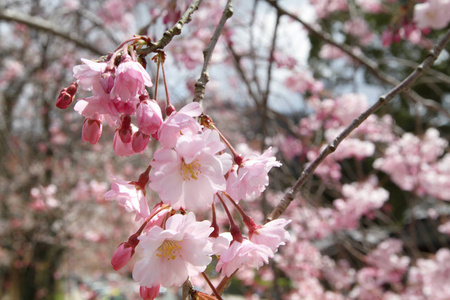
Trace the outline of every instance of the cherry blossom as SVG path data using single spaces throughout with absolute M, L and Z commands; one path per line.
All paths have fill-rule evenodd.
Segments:
M 282 164 L 276 160 L 272 153 L 272 148 L 268 148 L 262 155 L 251 155 L 245 156 L 241 165 L 234 169 L 228 174 L 226 191 L 236 202 L 242 199 L 249 200 L 259 196 L 265 189 L 269 181 L 268 173 L 272 167 L 278 167 Z
M 136 215 L 136 221 L 149 216 L 149 210 L 147 200 L 143 190 L 135 184 L 130 183 L 124 180 L 117 178 L 112 178 L 116 181 L 111 184 L 111 189 L 105 195 L 105 199 L 109 201 L 117 201 L 129 212 L 135 211 Z
M 233 240 L 229 248 L 222 253 L 216 267 L 217 272 L 221 271 L 225 275 L 229 277 L 239 268 L 243 266 L 253 268 L 257 268 L 261 267 L 264 263 L 268 264 L 269 258 L 274 258 L 274 253 L 267 245 L 257 244 L 249 240 L 244 238 L 241 242 Z
M 211 262 L 212 246 L 208 239 L 209 235 L 213 230 L 209 221 L 196 222 L 194 213 L 191 212 L 186 215 L 177 214 L 169 218 L 166 223 L 164 228 L 156 226 L 151 228 L 146 234 L 139 237 L 140 242 L 138 248 L 142 249 L 144 257 L 135 264 L 133 271 L 133 279 L 139 282 L 141 286 L 153 287 L 160 284 L 165 287 L 175 286 L 179 286 L 190 276 L 194 276 L 204 271 L 207 265 Z
M 446 0 L 429 0 L 422 3 L 417 3 L 414 7 L 414 20 L 419 28 L 425 28 L 430 27 L 433 29 L 439 29 L 443 28 L 447 25 L 450 20 L 450 15 L 449 17 L 448 11 L 450 8 L 450 1 Z
M 140 63 L 132 60 L 130 56 L 126 55 L 122 57 L 122 61 L 117 68 L 115 75 L 114 85 L 111 91 L 111 98 L 119 97 L 122 101 L 126 102 L 130 101 L 137 96 L 145 93 L 145 86 L 151 87 L 153 85 L 151 79 L 149 75 L 145 70 Z
M 189 132 L 195 133 L 199 132 L 201 128 L 199 123 L 195 121 L 194 117 L 198 117 L 202 113 L 202 109 L 197 102 L 192 102 L 183 107 L 182 109 L 177 112 L 172 113 L 162 124 L 158 132 L 158 140 L 164 148 L 170 148 L 175 147 L 178 137 L 182 134 Z
M 214 194 L 218 191 L 223 191 L 226 187 L 226 181 L 224 176 L 231 166 L 231 157 L 228 153 L 219 154 L 225 147 L 220 141 L 217 132 L 206 129 L 200 134 L 195 134 L 188 132 L 179 137 L 174 149 L 165 148 L 157 150 L 154 154 L 154 159 L 150 164 L 152 168 L 149 187 L 158 192 L 161 199 L 164 203 L 169 204 L 175 209 L 183 208 L 191 210 L 206 208 L 212 204 Z
M 284 228 L 292 221 L 279 218 L 281 219 L 274 220 L 256 228 L 255 230 L 250 231 L 250 241 L 260 245 L 264 245 L 268 247 L 275 253 L 277 252 L 279 246 L 285 244 L 285 242 L 289 240 L 290 236 L 288 232 Z

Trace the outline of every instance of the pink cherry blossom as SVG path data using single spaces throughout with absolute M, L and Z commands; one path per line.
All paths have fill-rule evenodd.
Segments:
M 211 244 L 208 239 L 209 235 L 213 230 L 209 221 L 196 222 L 194 213 L 191 212 L 186 215 L 177 214 L 169 218 L 165 225 L 165 229 L 158 227 L 153 227 L 144 235 L 139 237 L 140 241 L 139 246 L 143 251 L 144 258 L 136 263 L 133 270 L 133 279 L 139 282 L 141 286 L 153 287 L 160 284 L 166 287 L 181 285 L 190 276 L 194 276 L 205 270 L 207 265 L 211 262 L 212 248 Z
M 78 99 L 78 100 L 73 109 L 85 117 L 91 119 L 97 119 L 102 121 L 106 121 L 110 126 L 118 126 L 120 123 L 120 114 L 123 113 L 128 114 L 132 113 L 126 106 L 122 105 L 118 105 L 116 101 L 111 101 L 105 93 L 96 95 L 83 99 Z
M 280 162 L 276 160 L 272 153 L 272 148 L 268 148 L 262 155 L 249 155 L 243 158 L 243 162 L 237 169 L 233 170 L 228 174 L 227 183 L 227 192 L 236 202 L 242 199 L 249 200 L 256 198 L 264 191 L 269 182 L 268 172 L 270 171 L 272 167 L 277 167 L 282 166 Z
M 257 268 L 261 267 L 265 262 L 267 265 L 269 258 L 274 258 L 274 253 L 268 246 L 264 245 L 257 244 L 249 240 L 244 238 L 241 242 L 234 240 L 229 248 L 222 253 L 216 267 L 217 272 L 221 271 L 225 276 L 230 276 L 239 268 L 243 266 L 253 268 Z
M 139 62 L 134 61 L 127 55 L 122 57 L 122 61 L 117 68 L 115 76 L 114 86 L 111 91 L 111 98 L 119 97 L 122 101 L 127 102 L 136 97 L 146 92 L 145 86 L 151 87 L 153 85 L 151 79 L 149 75 Z
M 372 266 L 378 268 L 379 270 L 377 274 L 377 282 L 381 285 L 385 283 L 400 283 L 409 266 L 410 258 L 402 255 L 403 247 L 402 241 L 395 239 L 388 239 L 378 244 L 376 249 L 371 252 L 366 258 L 366 262 Z
M 341 58 L 346 56 L 346 55 L 342 50 L 335 46 L 328 44 L 324 44 L 321 48 L 319 52 L 319 57 L 323 59 L 328 59 L 328 60 Z
M 81 61 L 85 64 L 75 66 L 73 69 L 73 76 L 76 78 L 79 85 L 83 90 L 91 91 L 95 94 L 98 92 L 104 92 L 100 81 L 103 73 L 107 67 L 107 63 L 103 62 L 99 63 L 86 59 L 82 58 Z
M 139 103 L 136 110 L 136 124 L 140 131 L 148 135 L 156 134 L 160 127 L 162 123 L 162 115 L 161 110 L 158 104 L 155 100 L 144 100 Z
M 171 148 L 176 146 L 177 140 L 179 136 L 188 132 L 192 132 L 195 133 L 199 132 L 201 128 L 199 123 L 195 121 L 194 117 L 198 117 L 202 113 L 202 109 L 197 102 L 191 102 L 182 108 L 180 111 L 172 113 L 162 124 L 158 133 L 158 140 L 164 148 Z
M 164 203 L 169 204 L 175 209 L 185 208 L 189 210 L 207 208 L 212 204 L 214 195 L 217 191 L 223 191 L 226 187 L 226 182 L 224 176 L 231 166 L 231 156 L 225 153 L 217 154 L 225 148 L 224 144 L 220 142 L 217 132 L 206 129 L 200 134 L 186 133 L 178 139 L 175 149 L 169 149 L 165 148 L 157 150 L 154 155 L 154 159 L 150 164 L 152 168 L 150 175 L 150 188 L 158 192 L 161 199 Z
M 111 189 L 105 195 L 105 199 L 109 201 L 117 201 L 129 212 L 135 211 L 136 215 L 136 222 L 142 218 L 146 218 L 150 215 L 147 200 L 145 196 L 143 191 L 136 185 L 123 180 L 117 178 L 113 178 L 115 182 L 111 183 Z
M 427 2 L 421 3 L 417 3 L 414 7 L 414 20 L 419 28 L 426 28 L 439 29 L 443 28 L 447 25 L 450 20 L 450 16 L 449 12 L 450 8 L 450 1 L 446 0 L 428 0 Z
M 409 191 L 414 191 L 420 195 L 425 193 L 429 193 L 444 199 L 450 198 L 445 189 L 448 184 L 449 171 L 448 164 L 449 158 L 443 158 L 441 163 L 438 159 L 444 152 L 445 147 L 449 144 L 445 139 L 439 137 L 439 132 L 434 128 L 429 128 L 425 133 L 422 139 L 410 133 L 405 133 L 400 140 L 393 143 L 386 149 L 384 157 L 375 160 L 374 167 L 381 170 L 390 175 L 393 182 L 403 189 Z
M 430 195 L 443 200 L 450 201 L 450 154 L 447 153 L 444 157 L 428 167 L 422 168 L 421 183 L 425 192 Z
M 368 12 L 371 13 L 378 13 L 383 11 L 382 2 L 381 0 L 357 0 L 356 2 L 363 10 Z
M 417 260 L 417 268 L 412 270 L 416 273 L 417 278 L 415 284 L 419 285 L 421 292 L 425 299 L 435 299 L 442 300 L 450 298 L 450 288 L 448 284 L 448 278 L 450 271 L 450 250 L 447 248 L 441 248 L 436 253 L 433 259 L 425 259 L 421 258 Z M 411 275 L 409 279 L 411 280 Z
M 376 187 L 377 181 L 375 177 L 372 177 L 368 180 L 360 183 L 344 184 L 342 188 L 342 193 L 345 199 L 336 199 L 333 203 L 336 209 L 336 212 L 333 218 L 335 231 L 339 228 L 353 229 L 359 227 L 359 219 L 364 215 L 369 216 L 371 212 L 382 207 L 383 204 L 388 200 L 389 194 L 385 189 Z
M 255 243 L 260 245 L 264 245 L 268 247 L 275 253 L 277 252 L 279 246 L 285 244 L 285 242 L 289 240 L 290 236 L 288 232 L 284 228 L 292 221 L 280 218 L 269 222 L 259 227 L 254 231 L 250 233 L 250 240 Z
M 315 7 L 316 11 L 317 14 L 319 18 L 324 18 L 328 16 L 330 14 L 337 11 L 345 11 L 348 9 L 348 5 L 347 1 L 341 0 L 331 0 L 327 1 L 321 0 L 310 0 L 310 3 Z

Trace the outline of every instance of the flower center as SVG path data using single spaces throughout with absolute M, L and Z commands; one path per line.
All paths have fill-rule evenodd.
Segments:
M 163 258 L 169 260 L 173 260 L 178 256 L 180 255 L 180 251 L 182 247 L 178 245 L 178 241 L 165 240 L 162 245 L 157 249 L 156 254 L 159 258 Z
M 186 164 L 183 160 L 182 163 L 180 174 L 182 176 L 183 180 L 190 180 L 192 179 L 197 180 L 198 178 L 199 173 L 201 173 L 200 166 L 201 168 L 200 162 L 199 164 L 198 160 L 194 160 L 192 163 L 188 164 Z

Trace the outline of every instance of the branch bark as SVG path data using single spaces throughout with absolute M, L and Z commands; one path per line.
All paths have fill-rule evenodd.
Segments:
M 67 40 L 74 43 L 79 47 L 86 49 L 100 56 L 104 54 L 104 51 L 102 51 L 96 47 L 89 43 L 88 43 L 74 33 L 72 32 L 68 32 L 58 29 L 57 25 L 51 22 L 38 17 L 28 15 L 16 12 L 9 10 L 0 11 L 0 20 L 4 20 L 10 22 L 16 22 L 21 23 L 35 29 L 49 33 Z
M 164 32 L 163 36 L 160 40 L 155 43 L 153 43 L 147 48 L 139 49 L 136 54 L 145 56 L 151 53 L 156 50 L 161 49 L 168 45 L 173 38 L 174 37 L 181 34 L 182 29 L 184 25 L 190 21 L 193 13 L 198 9 L 200 4 L 201 4 L 202 0 L 194 0 L 189 6 L 185 13 L 181 17 L 175 25 L 170 29 Z
M 204 62 L 201 73 L 200 77 L 195 84 L 194 100 L 192 101 L 200 102 L 204 99 L 205 93 L 206 85 L 209 81 L 209 68 L 213 52 L 219 38 L 223 31 L 226 22 L 233 14 L 233 0 L 228 0 L 220 20 L 210 41 L 203 53 L 204 55 Z

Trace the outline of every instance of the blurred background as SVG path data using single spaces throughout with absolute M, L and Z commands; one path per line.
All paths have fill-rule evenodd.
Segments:
M 82 117 L 71 108 L 63 111 L 54 106 L 59 92 L 73 81 L 72 67 L 81 63 L 80 58 L 96 59 L 113 51 L 120 43 L 136 34 L 148 34 L 155 42 L 184 12 L 191 1 L 59 0 L 1 0 L 0 8 L 0 299 L 138 299 L 138 286 L 131 278 L 132 263 L 117 273 L 112 270 L 110 260 L 115 248 L 139 227 L 124 209 L 103 199 L 113 177 L 134 181 L 147 167 L 157 143 L 151 142 L 144 153 L 127 158 L 115 156 L 111 146 L 115 128 L 104 127 L 103 135 L 96 145 L 81 143 Z M 291 241 L 270 265 L 258 270 L 243 270 L 231 284 L 229 294 L 245 296 L 249 299 L 318 299 L 346 297 L 358 299 L 379 299 L 413 292 L 428 298 L 424 271 L 417 262 L 427 258 L 432 263 L 438 250 L 448 248 L 450 228 L 441 227 L 449 221 L 450 179 L 448 148 L 450 95 L 449 55 L 447 46 L 431 71 L 414 84 L 412 93 L 397 98 L 370 119 L 367 126 L 351 136 L 351 141 L 323 163 L 284 216 L 291 219 Z M 265 195 L 245 205 L 261 223 L 306 166 L 330 140 L 355 117 L 416 67 L 444 30 L 422 30 L 415 27 L 412 15 L 415 1 L 335 1 L 279 0 L 278 5 L 297 16 L 299 20 L 289 18 L 266 1 L 235 1 L 234 12 L 214 53 L 203 109 L 243 154 L 250 149 L 261 152 L 269 146 L 273 146 L 283 167 L 271 172 L 271 185 Z M 166 75 L 171 99 L 177 108 L 192 100 L 194 85 L 200 74 L 205 48 L 221 15 L 226 1 L 204 1 L 177 37 L 166 48 Z M 390 239 L 400 241 L 399 248 L 390 253 L 391 266 L 381 265 L 367 259 L 381 243 Z M 161 299 L 176 299 L 178 291 L 163 291 Z M 156 68 L 149 55 L 147 69 L 154 81 Z M 330 39 L 346 46 L 342 49 L 329 43 Z M 315 25 L 309 32 L 301 22 Z M 80 90 L 77 99 L 90 96 Z

